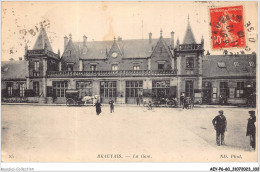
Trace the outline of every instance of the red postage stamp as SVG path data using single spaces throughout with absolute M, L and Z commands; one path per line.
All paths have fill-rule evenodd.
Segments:
M 211 32 L 212 44 L 212 49 L 228 48 L 237 47 L 245 47 L 246 45 L 244 28 L 243 7 L 244 6 L 234 6 L 232 7 L 211 8 L 210 11 Z

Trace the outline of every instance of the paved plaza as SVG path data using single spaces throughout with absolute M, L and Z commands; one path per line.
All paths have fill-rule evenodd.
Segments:
M 111 114 L 107 105 L 103 106 L 101 115 L 97 116 L 95 112 L 95 107 L 91 106 L 74 107 L 60 106 L 6 105 L 2 105 L 1 109 L 2 113 L 2 161 L 5 162 L 242 162 L 253 162 L 257 161 L 257 151 L 249 151 L 249 139 L 246 135 L 247 120 L 249 116 L 247 112 L 253 108 L 233 108 L 235 107 L 204 108 L 198 107 L 191 110 L 184 110 L 180 108 L 168 108 L 158 107 L 153 111 L 147 110 L 143 107 L 129 106 L 125 105 L 115 106 L 115 112 Z M 227 131 L 225 140 L 226 146 L 217 146 L 215 142 L 215 131 L 212 125 L 212 120 L 218 113 L 221 108 L 224 112 L 227 119 Z M 225 154 L 229 158 L 223 158 Z

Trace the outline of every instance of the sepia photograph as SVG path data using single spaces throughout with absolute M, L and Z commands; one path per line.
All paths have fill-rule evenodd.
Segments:
M 105 1 L 87 2 L 7 1 L 1 3 L 1 147 L 1 162 L 10 163 L 61 162 L 65 163 L 76 162 L 80 163 L 133 162 L 203 163 L 207 162 L 222 163 L 258 163 L 258 109 L 257 105 L 258 85 L 258 2 L 238 1 L 225 2 L 209 1 L 159 1 L 149 2 L 143 1 L 115 2 Z

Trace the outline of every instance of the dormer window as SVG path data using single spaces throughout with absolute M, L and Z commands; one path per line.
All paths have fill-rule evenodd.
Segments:
M 91 71 L 96 71 L 96 64 L 95 66 L 94 64 L 90 66 Z
M 112 64 L 112 69 L 113 71 L 117 71 L 118 69 L 118 64 Z
M 2 70 L 3 72 L 7 72 L 9 68 L 7 67 L 3 67 Z
M 74 64 L 72 63 L 68 63 L 67 66 L 67 70 L 69 71 L 73 71 L 73 68 Z
M 138 64 L 134 64 L 133 66 L 133 70 L 140 70 L 140 65 Z
M 251 67 L 255 67 L 255 63 L 253 61 L 249 61 L 250 68 Z
M 234 66 L 237 67 L 239 66 L 239 63 L 238 62 L 234 62 Z
M 218 62 L 218 67 L 221 68 L 225 68 L 226 67 L 225 62 Z
M 163 70 L 164 68 L 164 64 L 158 64 L 158 70 Z

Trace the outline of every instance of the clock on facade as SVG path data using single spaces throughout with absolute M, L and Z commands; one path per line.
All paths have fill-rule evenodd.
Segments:
M 116 58 L 118 55 L 115 51 L 113 54 L 112 52 L 112 57 Z

